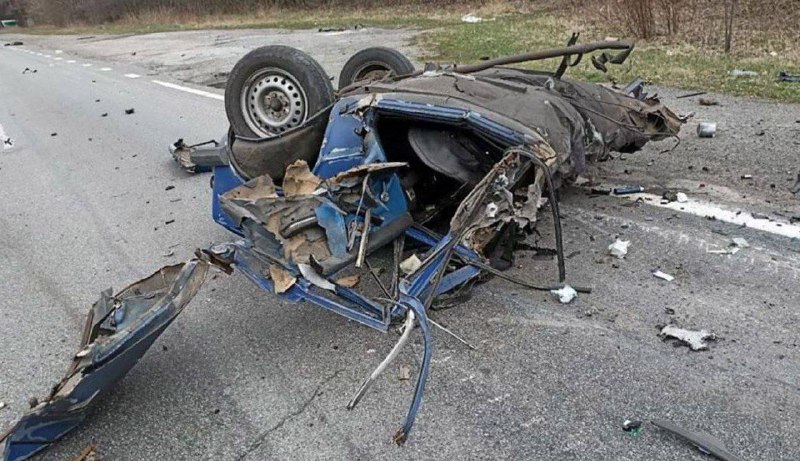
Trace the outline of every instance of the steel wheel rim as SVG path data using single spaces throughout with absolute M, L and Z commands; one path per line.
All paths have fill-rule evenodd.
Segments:
M 379 80 L 383 78 L 391 72 L 391 69 L 382 63 L 374 62 L 370 62 L 361 66 L 354 74 L 354 82 L 366 80 Z
M 259 70 L 251 75 L 244 84 L 240 99 L 240 107 L 246 123 L 253 132 L 264 137 L 272 137 L 282 134 L 291 129 L 301 125 L 307 119 L 308 107 L 307 98 L 304 90 L 294 77 L 285 71 L 277 68 L 265 68 Z

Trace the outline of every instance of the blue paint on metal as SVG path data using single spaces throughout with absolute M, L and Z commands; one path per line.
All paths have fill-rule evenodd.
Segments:
M 416 297 L 407 295 L 401 288 L 400 304 L 406 306 L 414 312 L 421 331 L 423 336 L 423 358 L 417 380 L 413 397 L 404 423 L 402 427 L 395 436 L 395 440 L 399 443 L 403 443 L 407 438 L 412 428 L 420 406 L 430 369 L 431 359 L 433 351 L 432 346 L 432 337 L 425 308 L 420 300 Z
M 348 237 L 344 213 L 330 202 L 326 202 L 316 208 L 315 213 L 319 225 L 325 229 L 328 245 L 332 254 L 337 257 L 344 257 L 347 253 L 347 249 Z
M 344 301 L 350 301 L 350 305 L 339 302 L 315 292 L 316 288 L 304 278 L 297 274 L 297 282 L 284 293 L 276 294 L 279 298 L 289 301 L 308 301 L 318 306 L 375 329 L 383 331 L 388 330 L 388 322 L 384 321 L 383 314 L 385 310 L 383 306 L 374 302 L 354 291 L 344 287 L 336 287 L 336 291 L 330 295 L 336 295 Z M 255 267 L 253 262 L 255 258 L 247 247 L 237 244 L 234 263 L 235 267 L 259 287 L 270 293 L 274 293 L 274 285 L 272 281 L 263 276 L 263 268 Z
M 476 111 L 454 107 L 448 107 L 431 104 L 413 102 L 387 98 L 375 102 L 375 107 L 379 114 L 410 117 L 415 120 L 467 126 L 496 140 L 506 146 L 521 145 L 527 140 L 525 135 L 491 119 Z
M 354 167 L 364 164 L 364 137 L 360 134 L 365 127 L 364 120 L 359 116 L 350 113 L 350 107 L 356 102 L 358 98 L 346 98 L 339 101 L 331 111 L 323 142 L 317 162 L 312 171 L 316 175 L 324 179 L 330 179 L 337 174 L 348 170 Z
M 58 398 L 48 402 L 24 416 L 12 429 L 4 440 L 0 441 L 0 449 L 4 448 L 3 461 L 18 461 L 23 460 L 44 449 L 80 424 L 84 419 L 94 399 L 105 393 L 136 364 L 159 336 L 175 319 L 190 298 L 176 306 L 176 301 L 183 289 L 195 275 L 199 262 L 193 261 L 186 264 L 169 286 L 170 290 L 152 306 L 135 318 L 131 325 L 119 328 L 116 333 L 103 342 L 94 342 L 90 350 L 91 364 L 77 371 L 70 392 L 63 398 Z
M 212 216 L 215 221 L 236 235 L 243 236 L 242 230 L 234 220 L 222 210 L 220 202 L 220 196 L 229 191 L 245 183 L 245 181 L 236 174 L 233 168 L 229 165 L 215 167 L 212 178 Z

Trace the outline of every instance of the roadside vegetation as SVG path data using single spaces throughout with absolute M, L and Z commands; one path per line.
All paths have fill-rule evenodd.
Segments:
M 26 33 L 81 34 L 114 33 L 141 33 L 216 28 L 300 28 L 413 27 L 423 30 L 417 41 L 425 60 L 448 62 L 468 62 L 565 44 L 572 31 L 581 31 L 581 42 L 608 38 L 634 40 L 638 46 L 628 62 L 621 66 L 610 66 L 607 75 L 593 69 L 588 59 L 567 73 L 574 77 L 596 81 L 614 81 L 624 84 L 639 76 L 654 84 L 787 101 L 800 102 L 800 83 L 778 83 L 777 73 L 800 74 L 800 37 L 796 29 L 800 21 L 800 1 L 790 0 L 586 0 L 515 1 L 507 0 L 425 2 L 421 0 L 388 0 L 381 2 L 369 0 L 205 0 L 153 0 L 28 0 L 28 15 L 34 15 L 37 26 L 25 29 Z M 536 68 L 554 69 L 559 62 L 553 60 L 530 64 Z M 468 12 L 482 19 L 479 23 L 466 23 L 460 19 Z M 738 77 L 731 74 L 736 69 L 757 72 L 755 76 Z

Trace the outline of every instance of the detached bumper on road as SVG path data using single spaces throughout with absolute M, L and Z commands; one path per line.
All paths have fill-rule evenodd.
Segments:
M 3 461 L 18 461 L 26 459 L 49 446 L 81 423 L 85 417 L 89 406 L 96 398 L 107 391 L 135 365 L 158 337 L 181 312 L 202 286 L 213 258 L 206 253 L 198 253 L 198 257 L 183 264 L 163 267 L 150 276 L 131 285 L 113 296 L 110 288 L 104 292 L 88 313 L 79 350 L 75 355 L 65 377 L 54 386 L 49 396 L 40 403 L 33 401 L 31 411 L 20 419 L 14 426 L 0 437 L 0 451 Z

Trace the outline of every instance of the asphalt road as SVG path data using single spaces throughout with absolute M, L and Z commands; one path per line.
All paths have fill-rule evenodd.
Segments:
M 800 294 L 800 244 L 786 237 L 613 197 L 593 197 L 576 188 L 562 194 L 566 246 L 569 280 L 596 288 L 569 305 L 496 279 L 478 286 L 469 302 L 431 315 L 479 347 L 475 352 L 436 330 L 432 373 L 415 429 L 406 447 L 393 446 L 391 436 L 403 420 L 414 382 L 398 380 L 400 366 L 417 367 L 422 345 L 417 337 L 352 413 L 344 407 L 362 380 L 392 347 L 396 334 L 382 335 L 311 306 L 281 303 L 238 276 L 211 279 L 183 314 L 110 396 L 102 398 L 83 426 L 39 457 L 48 460 L 67 460 L 93 441 L 108 460 L 441 459 L 632 460 L 707 460 L 690 445 L 649 425 L 636 438 L 620 429 L 625 419 L 667 419 L 714 435 L 745 460 L 800 460 Z M 213 95 L 192 94 L 152 82 L 172 80 L 130 65 L 87 60 L 47 49 L 0 48 L 0 126 L 15 145 L 0 151 L 0 397 L 9 407 L 0 410 L 0 429 L 24 413 L 29 396 L 43 396 L 62 375 L 75 349 L 85 313 L 102 289 L 123 287 L 166 264 L 188 259 L 194 249 L 230 237 L 210 219 L 209 175 L 187 176 L 174 165 L 165 149 L 174 139 L 206 140 L 224 133 L 226 123 L 219 90 L 201 88 Z M 669 141 L 592 170 L 592 177 L 618 183 L 623 179 L 707 182 L 744 210 L 760 211 L 752 188 L 718 174 L 702 179 L 695 170 L 683 176 L 680 161 L 659 165 L 659 151 L 670 146 Z M 706 352 L 692 352 L 659 339 L 657 326 L 672 321 L 686 328 L 713 330 L 719 337 Z M 764 171 L 777 171 L 785 188 L 795 106 L 783 106 L 790 146 L 759 153 Z M 554 264 L 522 253 L 515 275 L 551 280 Z M 787 193 L 766 206 L 777 220 L 798 209 Z M 752 245 L 734 255 L 708 254 L 707 249 L 724 247 L 737 235 Z M 689 130 L 674 156 L 703 161 Z M 632 243 L 625 260 L 608 257 L 607 246 L 618 236 Z M 750 149 L 729 141 L 730 155 L 746 157 Z M 540 226 L 545 244 L 552 235 L 546 212 Z M 671 283 L 651 276 L 657 268 L 676 277 Z M 727 112 L 752 102 L 729 98 Z

